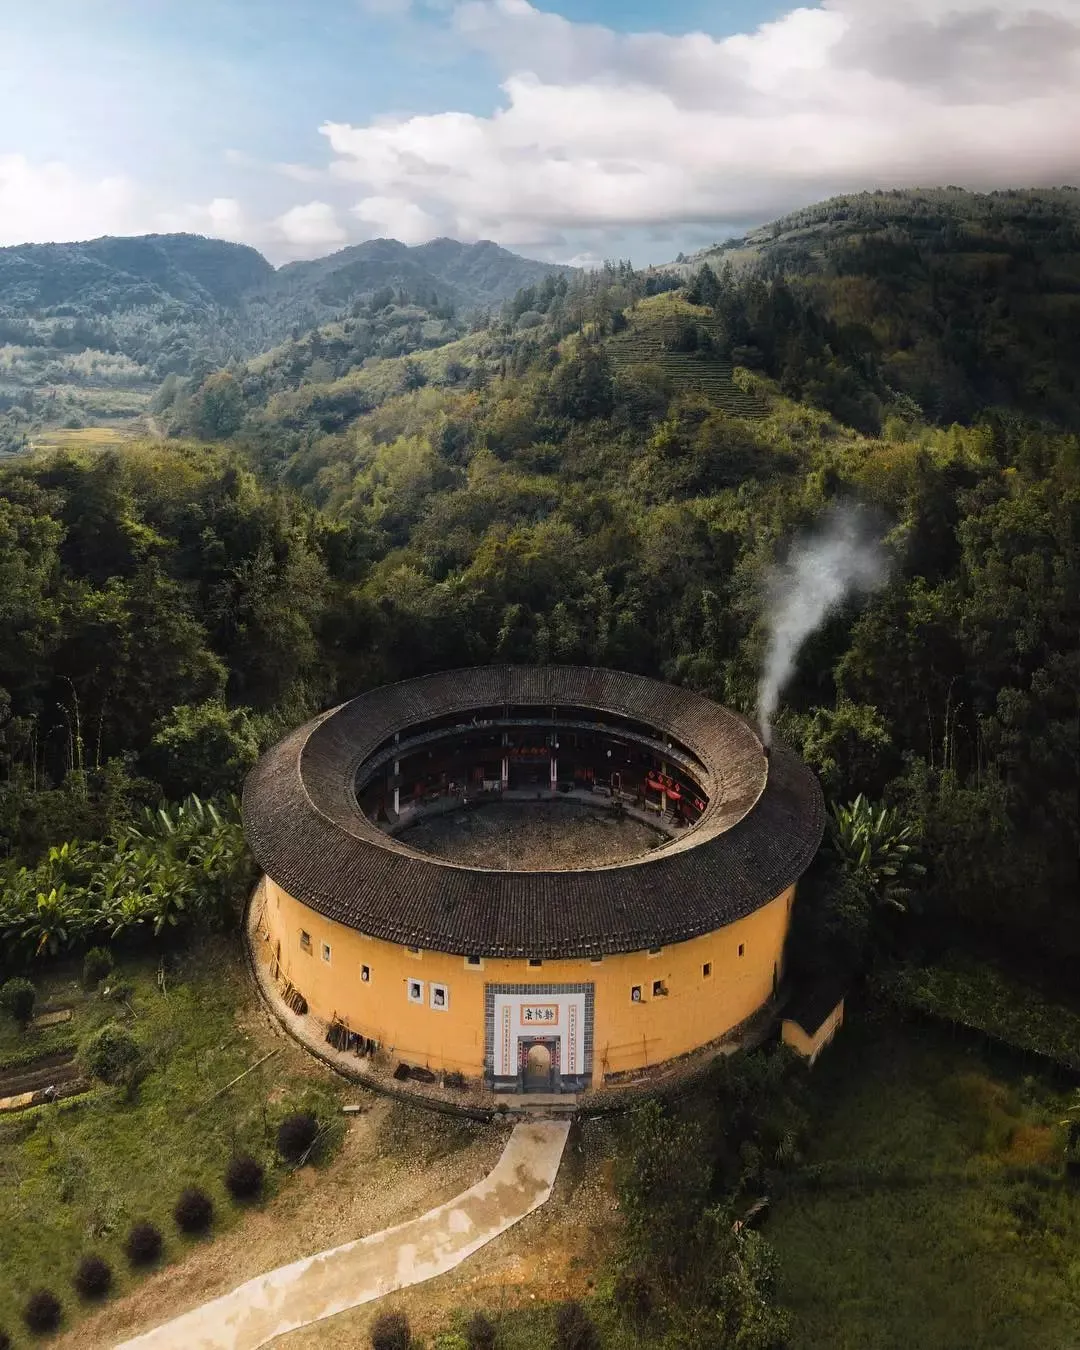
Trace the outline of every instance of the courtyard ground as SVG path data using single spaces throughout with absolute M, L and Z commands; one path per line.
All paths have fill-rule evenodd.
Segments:
M 399 837 L 413 849 L 459 864 L 505 870 L 564 870 L 608 865 L 645 854 L 667 839 L 662 832 L 630 816 L 615 820 L 609 809 L 556 800 L 533 802 L 492 802 L 466 809 L 452 810 L 426 819 L 405 829 Z

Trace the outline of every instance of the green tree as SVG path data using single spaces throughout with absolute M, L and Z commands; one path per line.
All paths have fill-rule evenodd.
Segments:
M 242 390 L 233 376 L 227 372 L 221 371 L 207 377 L 200 386 L 192 399 L 191 408 L 192 425 L 197 434 L 205 439 L 217 439 L 230 437 L 241 427 L 246 411 Z
M 161 722 L 151 742 L 147 758 L 154 775 L 169 797 L 176 799 L 195 793 L 206 798 L 239 791 L 246 775 L 258 759 L 259 739 L 248 708 L 229 709 L 220 701 L 212 700 L 199 705 L 179 705 Z

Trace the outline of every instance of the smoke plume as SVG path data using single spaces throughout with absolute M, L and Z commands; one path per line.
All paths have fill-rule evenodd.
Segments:
M 887 581 L 889 562 L 871 515 L 853 504 L 832 507 L 812 531 L 795 541 L 785 562 L 771 570 L 768 583 L 768 643 L 758 691 L 758 715 L 762 742 L 767 747 L 771 740 L 771 725 L 782 691 L 792 675 L 800 649 L 807 638 L 852 594 L 869 594 Z

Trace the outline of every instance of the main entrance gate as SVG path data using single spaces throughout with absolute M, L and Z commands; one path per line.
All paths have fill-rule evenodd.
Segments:
M 524 1092 L 542 1092 L 547 1093 L 552 1091 L 554 1073 L 552 1052 L 549 1044 L 542 1041 L 536 1041 L 527 1044 L 522 1042 L 525 1053 L 525 1059 L 523 1075 Z
M 507 1092 L 575 1092 L 591 1085 L 593 1026 L 593 985 L 529 985 L 487 985 L 485 1031 L 487 1072 L 495 1090 Z

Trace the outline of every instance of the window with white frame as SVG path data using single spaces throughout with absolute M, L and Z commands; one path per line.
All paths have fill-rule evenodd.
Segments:
M 321 955 L 324 962 L 329 963 L 331 962 L 331 946 L 327 943 L 323 942 L 321 945 Z
M 406 981 L 407 991 L 408 1002 L 420 1004 L 424 1003 L 424 982 L 419 980 L 409 979 Z
M 449 1004 L 449 994 L 448 987 L 444 984 L 432 982 L 429 987 L 430 991 L 430 1005 L 433 1009 L 442 1010 L 448 1010 Z
M 360 978 L 362 982 L 369 983 L 371 979 L 371 973 L 370 968 L 367 964 L 362 964 L 360 970 Z

